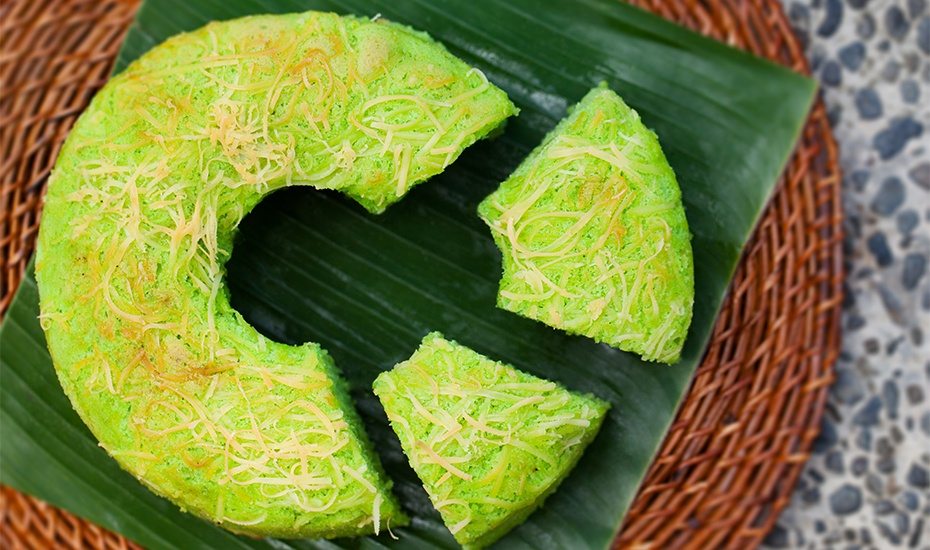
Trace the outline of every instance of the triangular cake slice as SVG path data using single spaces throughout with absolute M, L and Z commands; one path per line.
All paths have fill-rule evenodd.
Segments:
M 413 468 L 422 481 L 431 500 L 457 541 L 468 549 L 487 546 L 524 521 L 566 477 L 598 431 L 609 404 L 592 396 L 572 393 L 553 382 L 540 379 L 493 360 L 436 333 L 430 333 L 412 357 L 376 378 L 374 388 Z
M 503 256 L 503 271 L 498 298 L 499 307 L 572 333 L 584 335 L 617 348 L 640 354 L 644 359 L 672 363 L 679 358 L 691 320 L 694 291 L 690 234 L 676 178 L 662 151 L 657 136 L 642 123 L 637 113 L 604 84 L 588 93 L 503 184 L 479 205 L 479 214 L 490 227 Z

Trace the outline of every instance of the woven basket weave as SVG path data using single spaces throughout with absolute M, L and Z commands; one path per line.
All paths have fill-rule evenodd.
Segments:
M 810 116 L 801 141 L 745 253 L 693 385 L 626 520 L 617 546 L 636 548 L 753 548 L 760 542 L 786 504 L 818 428 L 838 348 L 842 274 L 839 183 L 836 148 L 822 104 L 818 103 Z M 0 206 L 0 319 L 8 306 L 34 248 L 45 181 L 64 137 L 95 91 L 105 82 L 137 6 L 137 0 L 12 0 L 0 6 L 0 83 Z M 808 64 L 776 0 L 633 0 L 637 4 L 715 38 L 807 73 Z M 0 503 L 0 546 L 7 548 L 135 548 L 131 541 L 4 486 Z

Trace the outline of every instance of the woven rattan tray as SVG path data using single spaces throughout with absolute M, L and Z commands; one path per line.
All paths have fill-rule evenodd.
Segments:
M 744 256 L 715 329 L 711 344 L 686 400 L 626 520 L 618 546 L 642 548 L 752 548 L 760 542 L 786 503 L 818 429 L 838 344 L 842 270 L 840 237 L 841 215 L 836 147 L 821 103 L 815 105 L 799 145 Z M 0 148 L 0 319 L 15 291 L 34 247 L 45 181 L 61 143 L 78 114 L 106 79 L 134 12 L 137 0 L 6 0 L 0 8 L 0 80 Z M 806 73 L 807 64 L 777 0 L 633 0 L 638 4 L 703 33 Z M 7 548 L 124 548 L 134 545 L 123 538 L 4 486 L 0 503 L 0 546 Z

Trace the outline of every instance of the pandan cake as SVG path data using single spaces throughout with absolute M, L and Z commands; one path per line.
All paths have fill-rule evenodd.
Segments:
M 103 88 L 72 130 L 50 179 L 36 262 L 43 324 L 61 385 L 100 443 L 128 472 L 184 509 L 241 533 L 290 537 L 328 537 L 371 533 L 405 521 L 329 355 L 316 344 L 292 347 L 267 340 L 231 308 L 222 277 L 239 220 L 265 195 L 289 184 L 341 190 L 373 212 L 382 211 L 418 183 L 443 170 L 466 147 L 492 130 L 516 110 L 502 91 L 424 34 L 393 23 L 311 12 L 299 14 L 251 17 L 211 24 L 158 45 Z
M 479 205 L 479 214 L 490 228 L 504 258 L 498 298 L 499 307 L 572 333 L 583 335 L 623 350 L 634 352 L 649 360 L 672 363 L 678 360 L 691 321 L 694 292 L 690 235 L 678 185 L 655 134 L 643 125 L 637 113 L 604 84 L 588 93 L 502 185 Z
M 455 539 L 468 549 L 487 546 L 524 521 L 567 476 L 601 426 L 608 404 L 592 396 L 572 393 L 553 382 L 543 380 L 483 356 L 436 333 L 430 333 L 411 358 L 379 376 L 373 386 L 411 464 Z

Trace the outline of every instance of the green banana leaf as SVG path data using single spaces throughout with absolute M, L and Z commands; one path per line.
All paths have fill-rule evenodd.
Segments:
M 289 343 L 315 341 L 331 352 L 350 384 L 369 431 L 413 523 L 389 536 L 357 540 L 284 542 L 237 537 L 183 512 L 145 489 L 105 454 L 70 407 L 57 382 L 37 318 L 37 292 L 31 275 L 23 283 L 0 332 L 0 480 L 153 548 L 299 548 L 456 547 L 407 464 L 369 385 L 377 374 L 410 354 L 426 331 L 437 330 L 487 355 L 577 390 L 595 393 L 614 405 L 601 432 L 574 472 L 539 512 L 497 544 L 501 548 L 596 548 L 610 545 L 693 377 L 738 260 L 798 136 L 816 88 L 809 79 L 704 38 L 615 0 L 510 0 L 506 2 L 438 0 L 149 0 L 142 8 L 122 50 L 117 70 L 166 37 L 214 20 L 256 13 L 317 9 L 389 18 L 425 30 L 506 90 L 522 111 L 498 139 L 474 145 L 446 173 L 420 187 L 382 216 L 373 216 L 338 195 L 300 187 L 281 191 L 265 200 L 243 223 L 227 275 L 233 303 L 249 322 L 272 338 Z M 572 337 L 494 307 L 501 257 L 475 211 L 478 202 L 498 185 L 576 100 L 604 79 L 655 129 L 680 180 L 693 239 L 697 286 L 694 319 L 682 361 L 673 367 L 652 364 L 581 337 Z

